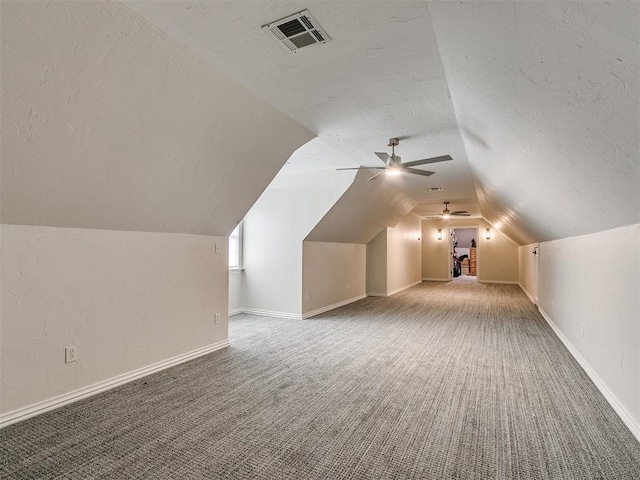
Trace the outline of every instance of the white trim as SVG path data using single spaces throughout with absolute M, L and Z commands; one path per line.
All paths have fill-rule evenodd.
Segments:
M 0 415 L 0 428 L 7 426 L 26 419 L 105 391 L 182 363 L 199 357 L 229 346 L 229 340 L 225 340 L 152 364 L 99 382 L 40 402 L 5 413 Z
M 231 316 L 239 314 L 244 313 L 241 307 L 237 309 L 229 310 L 228 315 L 229 316 Z
M 391 296 L 402 291 L 412 287 L 421 283 L 422 283 L 422 279 L 417 281 L 399 288 L 387 293 L 387 296 Z
M 519 285 L 519 282 L 515 281 L 509 281 L 489 280 L 482 280 L 478 279 L 478 283 L 493 284 L 506 284 Z
M 606 384 L 591 367 L 586 360 L 582 357 L 578 351 L 569 341 L 546 313 L 540 308 L 538 308 L 539 311 L 558 337 L 587 374 L 601 393 L 639 442 L 640 440 L 640 425 L 618 400 L 614 393 L 610 390 Z
M 422 281 L 442 282 L 447 282 L 452 281 L 447 278 L 422 278 Z
M 531 302 L 535 305 L 536 303 L 534 298 L 526 288 L 519 282 L 518 283 L 518 284 L 523 291 L 527 296 Z
M 303 314 L 302 318 L 305 319 L 309 318 L 334 309 L 339 308 L 346 305 L 363 299 L 368 296 L 364 294 L 356 296 L 321 308 Z
M 270 311 L 257 309 L 247 308 L 243 308 L 241 313 L 246 313 L 248 314 L 265 316 L 280 318 L 297 319 L 302 319 L 302 315 L 294 313 L 282 312 Z

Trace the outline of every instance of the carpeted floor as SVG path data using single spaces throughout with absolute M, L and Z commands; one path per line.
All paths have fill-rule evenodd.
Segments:
M 472 282 L 426 283 L 389 298 L 369 298 L 304 322 L 244 315 L 230 318 L 231 347 L 80 402 L 0 430 L 1 478 L 238 479 L 640 479 L 640 446 L 517 286 L 476 284 Z

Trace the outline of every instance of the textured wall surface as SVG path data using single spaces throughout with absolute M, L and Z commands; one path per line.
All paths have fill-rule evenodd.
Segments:
M 302 310 L 303 314 L 344 302 L 354 298 L 364 296 L 366 292 L 366 246 L 362 244 L 311 242 L 305 241 L 303 247 L 303 287 Z
M 387 240 L 388 242 L 387 228 L 385 228 L 367 244 L 366 254 L 367 260 L 366 266 L 367 294 L 379 296 L 385 296 L 388 290 L 387 285 L 388 280 L 387 273 Z
M 202 347 L 227 340 L 227 257 L 226 238 L 179 234 L 167 234 L 24 226 L 2 225 L 1 277 L 2 281 L 1 315 L 1 409 L 3 413 L 60 395 Z M 65 364 L 64 348 L 71 345 L 78 346 L 78 362 Z M 213 319 L 214 312 L 221 313 L 221 322 L 215 326 Z M 221 243 L 221 253 L 215 254 L 215 242 Z
M 317 224 L 305 239 L 310 241 L 356 243 L 366 244 L 386 227 L 395 225 L 415 207 L 416 202 L 389 183 L 387 178 L 383 178 L 369 182 L 371 175 L 370 171 L 360 171 L 348 189 Z
M 313 138 L 312 134 L 183 47 L 118 2 L 2 2 L 1 30 L 2 136 L 2 223 L 128 230 L 228 235 L 296 148 Z
M 633 225 L 595 234 L 542 243 L 540 247 L 539 306 L 584 359 L 635 421 L 637 434 L 640 428 L 640 225 Z
M 302 312 L 303 242 L 309 232 L 350 185 L 354 175 L 336 177 L 330 172 L 302 172 L 290 174 L 279 175 L 265 191 L 248 213 L 244 221 L 244 246 L 243 305 L 247 309 L 299 316 Z
M 386 229 L 387 235 L 387 293 L 395 292 L 421 281 L 421 218 L 413 214 L 410 214 L 405 217 L 393 227 Z
M 477 240 L 477 279 L 481 282 L 500 282 L 517 283 L 519 279 L 518 270 L 518 245 L 498 231 L 492 228 L 485 220 L 473 218 L 469 219 L 431 220 L 422 220 L 422 278 L 444 280 L 448 279 L 449 261 L 449 231 L 451 227 L 458 228 L 471 227 L 479 229 L 479 236 Z M 491 239 L 486 241 L 484 234 L 486 227 L 491 228 Z M 443 239 L 437 240 L 437 229 L 442 229 Z
M 435 2 L 428 5 L 445 69 L 459 127 L 464 140 L 484 218 L 521 244 L 591 233 L 640 222 L 640 74 L 639 44 L 640 40 L 640 3 L 636 2 Z
M 538 247 L 537 243 L 521 246 L 518 249 L 518 263 L 519 283 L 532 298 L 533 296 L 534 304 L 538 299 L 538 282 L 539 256 L 537 257 L 533 253 L 534 249 Z M 538 268 L 536 265 L 538 262 Z

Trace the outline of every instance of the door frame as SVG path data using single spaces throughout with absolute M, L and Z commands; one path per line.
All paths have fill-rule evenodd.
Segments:
M 473 225 L 448 226 L 449 238 L 449 275 L 448 280 L 451 281 L 453 280 L 453 234 L 454 230 L 471 229 L 476 231 L 475 237 L 476 245 L 476 281 L 479 277 L 479 249 L 478 245 L 480 244 L 478 236 L 480 231 L 480 225 L 478 224 Z

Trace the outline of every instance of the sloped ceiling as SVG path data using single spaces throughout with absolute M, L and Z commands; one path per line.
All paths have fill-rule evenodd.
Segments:
M 68 2 L 2 2 L 2 219 L 6 222 L 220 234 L 226 234 L 294 150 L 314 134 L 320 137 L 316 154 L 293 155 L 282 172 L 377 164 L 372 152 L 385 150 L 388 137 L 403 137 L 397 153 L 407 160 L 450 153 L 455 161 L 434 165 L 434 177 L 408 177 L 394 184 L 386 178 L 373 188 L 400 191 L 414 202 L 416 214 L 440 211 L 444 201 L 479 214 L 519 243 L 561 238 L 640 222 L 639 119 L 639 2 L 375 2 L 285 1 L 186 1 L 167 2 L 125 1 L 137 15 L 116 3 Z M 334 40 L 291 55 L 266 36 L 259 26 L 307 7 Z M 283 115 L 251 95 L 248 91 L 279 109 Z M 446 188 L 440 193 L 427 192 L 434 185 Z M 163 32 L 185 45 L 186 49 L 167 38 Z M 360 213 L 377 216 L 377 209 Z M 248 89 L 241 88 L 217 68 Z
M 1 34 L 2 136 L 1 218 L 4 223 L 106 229 L 229 235 L 295 149 L 312 139 L 314 135 L 117 2 L 2 2 Z
M 456 161 L 436 166 L 437 175 L 428 179 L 406 178 L 403 185 L 394 185 L 416 201 L 415 213 L 421 214 L 441 210 L 441 201 L 450 200 L 454 209 L 464 208 L 481 215 L 520 244 L 593 232 L 640 221 L 638 149 L 638 43 L 638 2 L 272 2 L 131 2 L 127 4 L 314 132 L 355 166 L 376 164 L 370 152 L 385 149 L 381 145 L 390 136 L 408 136 L 398 151 L 407 160 L 450 152 Z M 334 39 L 326 45 L 289 55 L 257 27 L 307 7 Z M 443 193 L 429 194 L 426 187 L 445 186 Z M 295 155 L 283 171 L 298 167 Z M 324 155 L 319 155 L 314 168 L 323 168 Z
M 322 141 L 315 144 L 316 150 L 303 157 L 295 154 L 282 169 L 283 174 L 304 170 L 368 165 L 381 166 L 373 151 L 391 151 L 387 144 L 390 137 L 402 137 L 396 152 L 405 161 L 446 154 L 453 156 L 454 161 L 431 165 L 429 169 L 437 173 L 431 177 L 412 176 L 380 182 L 402 191 L 416 201 L 416 213 L 431 212 L 444 201 L 463 202 L 477 215 L 480 211 L 463 142 L 457 124 L 436 39 L 425 2 L 363 1 L 276 1 L 265 2 L 227 1 L 203 2 L 159 2 L 134 0 L 125 4 L 263 98 L 315 133 Z M 259 26 L 307 8 L 333 39 L 327 44 L 304 49 L 295 54 L 286 51 L 262 31 Z M 430 193 L 428 187 L 444 187 L 444 192 Z M 348 173 L 334 172 L 338 176 Z
M 366 244 L 385 228 L 394 226 L 415 207 L 416 202 L 398 189 L 391 187 L 377 180 L 369 182 L 370 174 L 360 171 L 356 176 L 352 184 L 304 240 L 310 241 Z
M 640 89 L 639 38 L 640 26 L 640 4 L 636 2 L 443 2 L 429 5 L 457 117 L 475 180 L 483 217 L 521 243 L 562 238 L 640 222 L 639 111 Z

